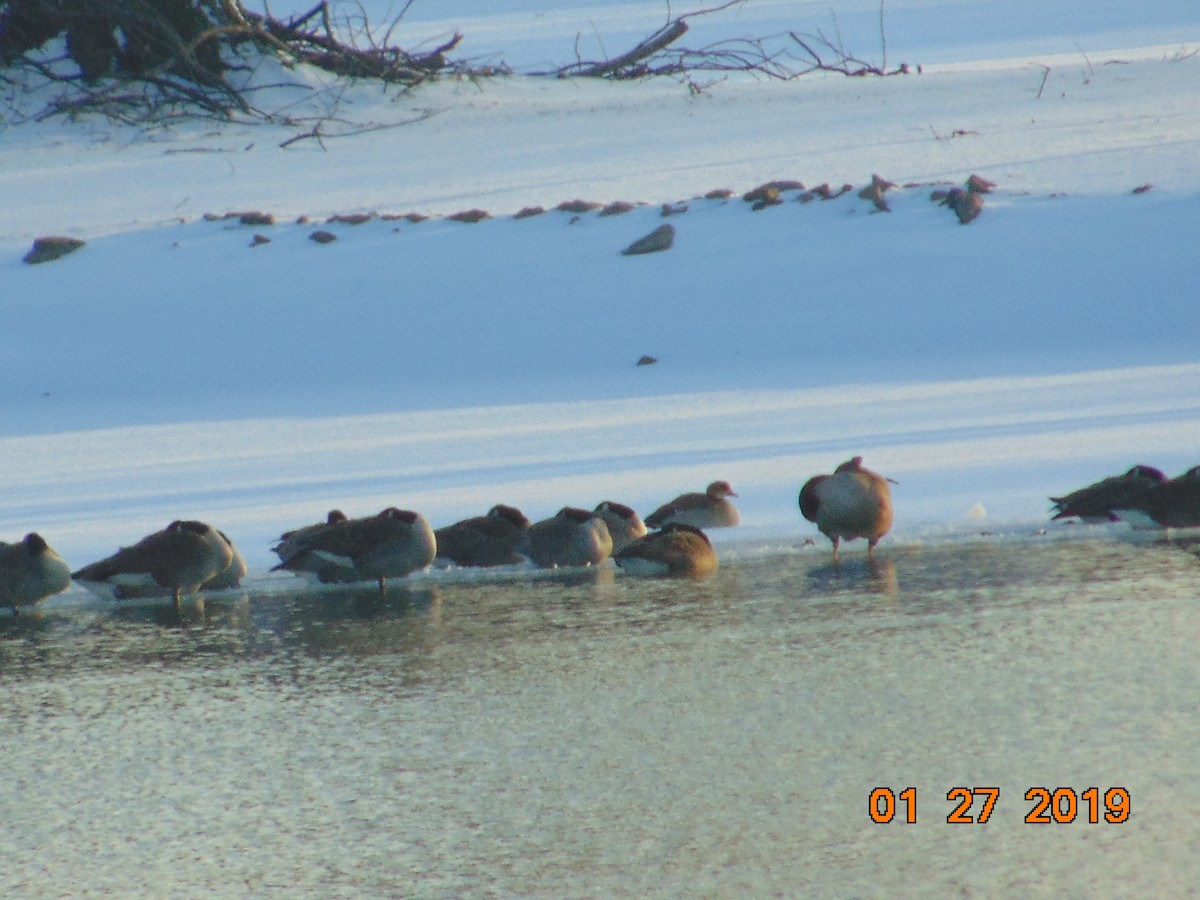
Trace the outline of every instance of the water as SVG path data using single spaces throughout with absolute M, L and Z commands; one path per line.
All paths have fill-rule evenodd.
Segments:
M 9 896 L 153 895 L 158 896 L 842 896 L 923 894 L 1178 895 L 1199 885 L 1197 751 L 1200 746 L 1200 559 L 1188 545 L 1090 538 L 965 541 L 886 549 L 875 567 L 853 552 L 834 570 L 824 548 L 732 551 L 707 582 L 638 581 L 604 571 L 538 579 L 425 578 L 405 589 L 303 592 L 297 582 L 260 578 L 249 591 L 175 612 L 159 605 L 117 610 L 73 596 L 37 618 L 0 618 L 0 675 L 7 694 L 0 729 L 6 788 L 0 792 L 0 892 Z M 1083 804 L 1073 824 L 1026 824 L 1026 789 L 1127 788 L 1132 812 L 1125 824 L 1088 823 Z M 1000 796 L 987 824 L 948 824 L 947 790 L 998 786 Z M 916 788 L 916 824 L 871 822 L 867 799 L 874 787 Z

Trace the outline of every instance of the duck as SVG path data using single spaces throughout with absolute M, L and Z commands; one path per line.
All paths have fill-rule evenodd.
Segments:
M 230 562 L 223 572 L 201 585 L 201 591 L 216 591 L 227 590 L 238 587 L 241 581 L 247 574 L 248 568 L 243 556 L 225 532 L 216 529 L 217 535 L 228 547 L 231 554 Z
M 1088 523 L 1115 522 L 1127 517 L 1122 515 L 1123 510 L 1134 512 L 1127 518 L 1137 519 L 1136 511 L 1142 510 L 1151 491 L 1169 479 L 1160 469 L 1137 463 L 1125 473 L 1108 477 L 1060 497 L 1050 497 L 1055 509 L 1052 520 L 1076 518 Z
M 15 616 L 21 608 L 35 606 L 45 599 L 66 590 L 72 581 L 70 567 L 38 532 L 30 532 L 20 541 L 13 543 L 0 542 L 0 604 L 11 608 Z
M 1141 507 L 1153 522 L 1162 528 L 1188 528 L 1200 526 L 1200 466 L 1196 466 L 1176 477 L 1154 485 L 1149 490 Z
M 541 568 L 596 566 L 609 558 L 612 552 L 613 541 L 605 522 L 598 514 L 584 509 L 567 506 L 553 516 L 536 522 L 528 528 L 518 548 L 519 552 Z
M 613 501 L 606 500 L 598 504 L 593 511 L 603 519 L 612 538 L 614 554 L 634 541 L 645 536 L 648 532 L 647 527 L 637 512 L 630 506 Z
M 645 518 L 645 524 L 650 528 L 658 529 L 672 522 L 691 525 L 701 529 L 737 526 L 740 521 L 739 510 L 726 498 L 738 496 L 727 481 L 713 481 L 703 493 L 686 493 L 661 506 Z
M 348 517 L 342 510 L 334 508 L 327 513 L 325 521 L 293 529 L 282 534 L 278 542 L 272 549 L 283 562 L 295 555 L 298 550 L 309 537 L 324 530 L 329 526 L 338 525 L 348 521 Z
M 832 541 L 834 562 L 838 561 L 839 541 L 866 538 L 868 542 L 868 557 L 873 559 L 875 546 L 894 524 L 889 479 L 862 466 L 862 456 L 856 456 L 837 467 L 833 473 L 815 475 L 804 484 L 799 494 L 799 507 L 804 518 L 817 524 L 819 530 Z
M 613 556 L 615 564 L 625 571 L 636 574 L 699 578 L 709 575 L 718 569 L 718 560 L 710 540 L 700 528 L 680 523 L 671 523 L 657 531 L 651 532 L 627 545 Z
M 177 608 L 183 594 L 196 593 L 207 583 L 225 576 L 234 560 L 234 551 L 230 542 L 208 523 L 192 520 L 175 520 L 163 529 L 145 537 L 133 546 L 120 548 L 116 553 L 74 572 L 72 577 L 100 596 L 124 599 L 157 594 L 153 586 L 169 589 Z
M 312 574 L 320 583 L 343 583 L 367 580 L 377 580 L 381 594 L 385 591 L 387 578 L 400 578 L 431 565 L 436 555 L 436 537 L 428 521 L 418 513 L 389 506 L 376 515 L 324 523 L 287 533 L 275 549 L 283 561 L 271 571 L 281 570 Z
M 437 559 L 465 567 L 489 567 L 521 563 L 522 559 L 516 548 L 532 523 L 517 507 L 498 503 L 484 515 L 465 519 L 435 530 Z

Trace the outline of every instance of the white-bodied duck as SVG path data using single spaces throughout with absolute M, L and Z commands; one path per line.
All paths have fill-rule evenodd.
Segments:
M 648 528 L 637 512 L 630 506 L 613 501 L 606 500 L 596 506 L 594 512 L 604 520 L 612 539 L 614 554 L 624 547 L 647 534 Z
M 648 528 L 660 528 L 671 523 L 687 524 L 700 529 L 737 526 L 740 521 L 739 511 L 728 498 L 738 496 L 726 480 L 711 482 L 704 493 L 686 493 L 661 506 L 644 519 Z
M 862 466 L 862 457 L 857 456 L 838 466 L 833 473 L 816 475 L 805 483 L 799 494 L 799 506 L 804 518 L 817 524 L 819 530 L 832 541 L 834 561 L 838 560 L 839 541 L 865 538 L 868 542 L 868 556 L 873 558 L 875 545 L 892 528 L 893 516 L 889 479 Z

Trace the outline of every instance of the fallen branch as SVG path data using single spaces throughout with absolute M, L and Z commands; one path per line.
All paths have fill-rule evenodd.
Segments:
M 681 18 L 670 22 L 656 33 L 640 43 L 629 51 L 613 59 L 598 63 L 584 64 L 577 64 L 559 69 L 558 76 L 601 77 L 617 75 L 623 70 L 631 70 L 637 64 L 662 50 L 687 32 L 688 24 Z

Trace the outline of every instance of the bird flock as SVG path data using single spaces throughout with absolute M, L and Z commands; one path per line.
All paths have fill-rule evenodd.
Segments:
M 387 582 L 433 566 L 488 567 L 525 564 L 545 568 L 594 566 L 611 558 L 618 567 L 633 574 L 701 578 L 717 570 L 717 557 L 705 529 L 738 526 L 741 515 L 729 498 L 738 496 L 727 481 L 713 481 L 703 493 L 683 493 L 642 519 L 632 507 L 606 500 L 591 510 L 566 506 L 550 517 L 533 523 L 515 506 L 496 504 L 486 513 L 435 530 L 421 513 L 389 507 L 372 516 L 353 518 L 332 509 L 324 521 L 285 531 L 273 549 L 281 561 L 273 570 L 292 572 L 321 584 L 375 581 L 383 591 Z M 229 537 L 206 522 L 181 520 L 74 572 L 38 532 L 12 544 L 0 542 L 0 604 L 18 612 L 67 589 L 74 580 L 101 597 L 120 600 L 169 594 L 177 606 L 184 594 L 236 587 L 247 572 L 245 561 Z M 1200 526 L 1200 465 L 1172 479 L 1156 468 L 1141 464 L 1060 497 L 1051 497 L 1054 519 L 1079 519 L 1086 522 L 1126 521 L 1137 527 L 1179 528 Z M 803 484 L 798 497 L 800 513 L 831 541 L 836 562 L 841 542 L 866 539 L 869 557 L 893 525 L 892 480 L 864 467 L 858 455 L 825 474 L 814 475 Z

